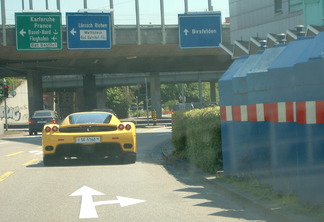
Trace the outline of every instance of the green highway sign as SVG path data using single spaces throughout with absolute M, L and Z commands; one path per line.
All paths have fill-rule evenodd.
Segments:
M 15 13 L 16 27 L 16 50 L 61 50 L 62 48 L 61 12 L 30 12 L 26 13 Z

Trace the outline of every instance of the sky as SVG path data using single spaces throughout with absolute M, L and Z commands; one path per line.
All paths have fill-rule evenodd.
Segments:
M 113 0 L 115 25 L 132 25 L 136 24 L 135 0 Z M 140 22 L 141 25 L 154 24 L 161 25 L 160 4 L 160 0 L 139 0 Z M 168 25 L 173 25 L 178 24 L 178 14 L 184 13 L 185 9 L 184 4 L 185 0 L 164 0 L 165 24 Z M 24 1 L 24 9 L 29 10 L 29 0 L 5 0 L 6 16 L 6 24 L 15 24 L 14 13 L 17 12 L 22 12 L 22 6 Z M 80 9 L 84 9 L 84 0 L 60 0 L 62 19 L 62 23 L 65 24 L 65 12 L 76 12 Z M 225 21 L 225 17 L 229 17 L 229 0 L 212 0 L 213 11 L 221 11 L 223 23 Z M 208 8 L 208 0 L 188 0 L 188 8 L 189 12 L 205 12 Z M 110 9 L 110 0 L 87 0 L 87 9 Z M 46 10 L 46 0 L 32 0 L 33 10 L 40 11 Z M 56 0 L 48 0 L 49 10 L 57 10 Z

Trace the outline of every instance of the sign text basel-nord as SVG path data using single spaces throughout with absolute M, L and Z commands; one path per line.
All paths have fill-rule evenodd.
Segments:
M 61 18 L 61 13 L 54 12 L 52 13 L 30 12 L 32 13 L 15 13 L 16 25 L 16 46 L 17 50 L 62 50 L 62 41 Z

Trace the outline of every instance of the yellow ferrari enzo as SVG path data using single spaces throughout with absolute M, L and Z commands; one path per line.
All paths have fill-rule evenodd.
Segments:
M 90 112 L 81 112 L 73 113 L 67 116 L 59 126 L 59 124 L 49 123 L 44 126 L 42 133 L 42 139 L 43 159 L 44 165 L 57 165 L 63 159 L 117 159 L 124 163 L 136 163 L 136 131 L 134 123 L 130 122 L 121 122 L 112 112 L 98 111 L 92 111 Z

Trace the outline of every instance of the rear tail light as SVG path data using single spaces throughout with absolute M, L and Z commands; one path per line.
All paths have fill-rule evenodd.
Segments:
M 128 124 L 125 126 L 126 130 L 130 130 L 131 129 L 131 125 L 129 124 Z
M 118 127 L 119 130 L 125 130 L 123 129 L 129 130 L 133 127 L 129 124 L 123 125 L 125 124 L 120 124 Z
M 46 131 L 47 133 L 51 131 L 51 127 L 47 126 L 45 129 L 45 133 Z
M 52 119 L 52 121 L 51 122 L 55 124 L 57 123 L 56 119 Z
M 31 120 L 30 119 L 29 124 L 33 124 L 34 122 L 35 121 Z
M 45 132 L 49 133 L 49 132 L 53 131 L 51 132 L 57 132 L 59 130 L 58 126 L 52 126 L 54 127 L 46 126 L 45 128 Z

